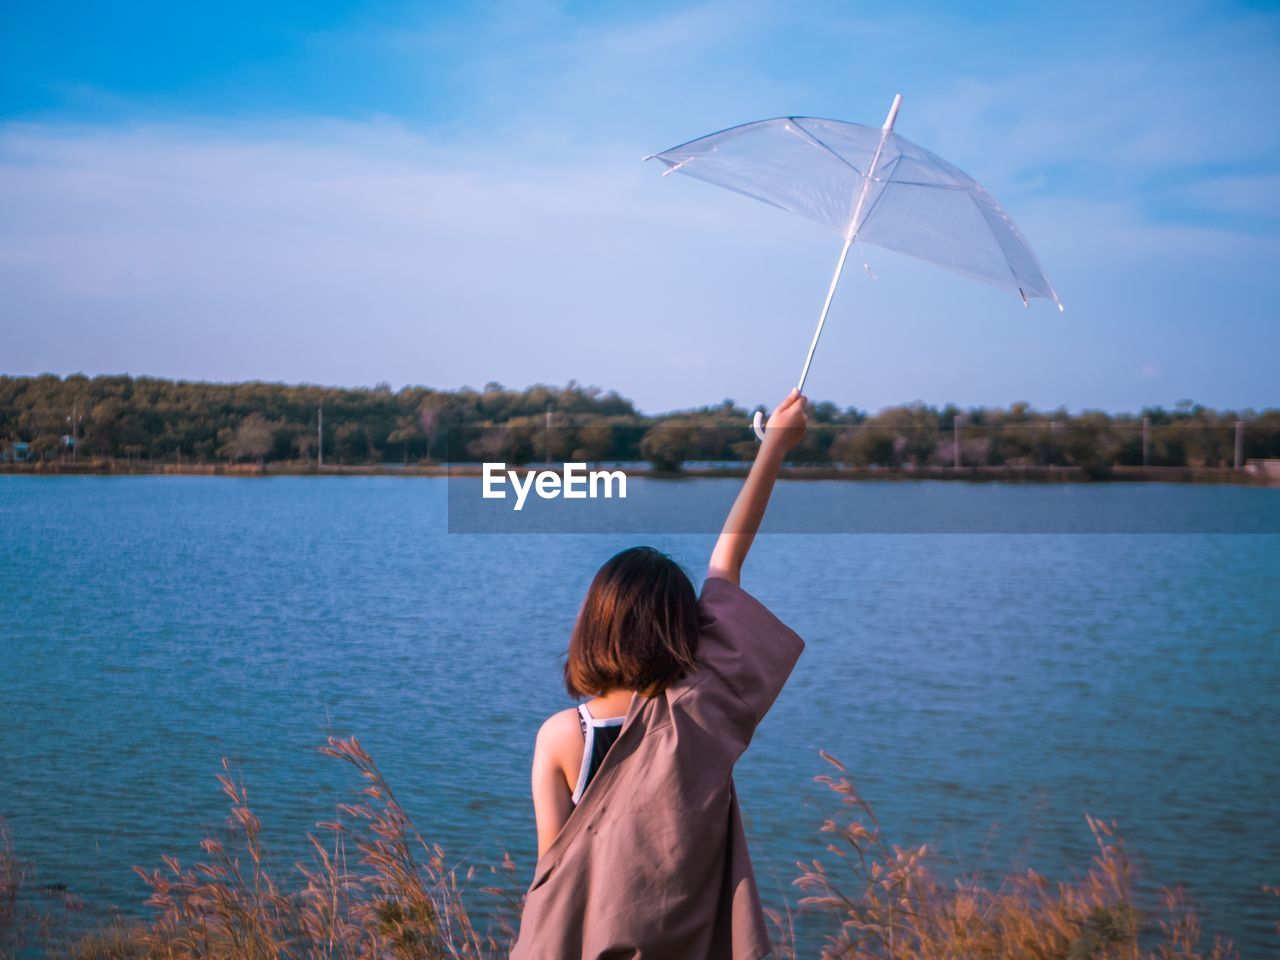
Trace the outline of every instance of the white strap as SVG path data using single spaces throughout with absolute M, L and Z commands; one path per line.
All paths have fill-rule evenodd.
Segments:
M 579 704 L 577 708 L 587 727 L 584 739 L 583 755 L 578 779 L 571 798 L 573 805 L 577 805 L 586 787 L 590 764 L 593 751 L 595 725 L 585 704 Z

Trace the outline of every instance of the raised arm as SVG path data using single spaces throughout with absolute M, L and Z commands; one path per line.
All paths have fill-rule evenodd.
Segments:
M 768 420 L 765 436 L 744 485 L 731 509 L 712 554 L 707 576 L 723 578 L 738 586 L 742 567 L 765 512 L 778 473 L 785 456 L 803 437 L 807 421 L 804 396 L 794 389 L 775 410 Z

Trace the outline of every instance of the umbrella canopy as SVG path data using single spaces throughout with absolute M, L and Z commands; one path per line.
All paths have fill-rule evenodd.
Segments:
M 957 271 L 1030 298 L 1039 297 L 1060 302 L 1035 255 L 1011 218 L 990 194 L 968 174 L 929 151 L 890 131 L 881 146 L 883 129 L 834 120 L 802 117 L 786 117 L 759 121 L 727 129 L 653 155 L 668 167 L 667 173 L 678 172 L 746 195 L 811 219 L 846 237 L 856 228 L 857 239 Z M 859 224 L 853 219 L 865 184 L 867 189 Z M 880 150 L 873 175 L 866 176 Z
M 1030 298 L 1049 298 L 1062 309 L 1062 304 L 1029 245 L 1007 213 L 981 185 L 957 167 L 891 131 L 902 99 L 898 96 L 882 128 L 811 117 L 782 117 L 749 123 L 711 134 L 647 157 L 664 163 L 664 175 L 676 172 L 720 186 L 811 219 L 839 233 L 845 242 L 798 385 L 802 388 L 851 243 L 861 240 L 956 271 L 1019 294 L 1025 305 Z

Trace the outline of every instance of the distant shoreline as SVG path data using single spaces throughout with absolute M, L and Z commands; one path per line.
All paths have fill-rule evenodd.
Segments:
M 822 465 L 786 465 L 780 475 L 783 479 L 806 480 L 873 481 L 939 480 L 968 482 L 1043 483 L 1119 483 L 1150 482 L 1257 486 L 1280 486 L 1280 476 L 1269 476 L 1261 470 L 1218 467 L 1115 467 L 1098 476 L 1075 466 L 1009 466 L 893 468 L 862 468 Z M 0 464 L 0 476 L 214 476 L 242 478 L 384 476 L 407 477 L 480 477 L 480 464 L 338 465 L 274 462 L 263 464 L 186 464 L 97 460 L 85 463 L 34 463 Z M 674 472 L 656 470 L 646 465 L 623 467 L 629 475 L 657 479 L 744 478 L 750 464 L 690 467 Z M 537 463 L 517 470 L 541 468 Z

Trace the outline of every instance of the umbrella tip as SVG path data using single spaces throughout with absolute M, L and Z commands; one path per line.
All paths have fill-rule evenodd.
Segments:
M 889 131 L 893 129 L 902 101 L 902 95 L 899 93 L 895 95 L 886 119 L 882 126 L 882 130 Z

